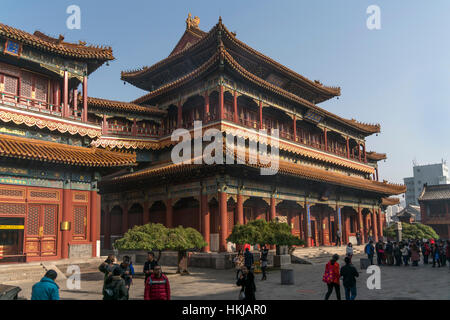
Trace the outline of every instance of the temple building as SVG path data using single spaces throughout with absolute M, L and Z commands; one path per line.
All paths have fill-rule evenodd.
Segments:
M 450 184 L 430 185 L 425 184 L 418 200 L 420 205 L 421 219 L 422 223 L 433 228 L 440 237 L 442 239 L 450 240 Z
M 312 81 L 266 56 L 242 42 L 219 21 L 208 33 L 199 29 L 199 18 L 188 16 L 184 33 L 168 57 L 149 67 L 122 72 L 121 80 L 149 92 L 131 102 L 123 102 L 91 97 L 80 97 L 79 104 L 87 105 L 87 120 L 101 128 L 102 134 L 91 141 L 92 146 L 117 151 L 132 151 L 136 153 L 137 165 L 131 169 L 122 169 L 103 177 L 99 184 L 101 195 L 101 230 L 102 246 L 107 249 L 132 226 L 151 222 L 173 227 L 180 225 L 194 228 L 201 232 L 208 244 L 204 251 L 223 252 L 231 249 L 226 240 L 234 225 L 257 219 L 276 220 L 289 223 L 294 234 L 306 240 L 306 246 L 332 245 L 335 241 L 337 230 L 342 230 L 343 242 L 355 241 L 356 232 L 361 232 L 364 242 L 370 234 L 375 240 L 383 236 L 384 218 L 383 209 L 399 201 L 388 196 L 405 193 L 406 186 L 379 181 L 377 161 L 386 159 L 386 154 L 366 151 L 366 137 L 380 132 L 380 125 L 363 123 L 353 119 L 346 119 L 321 108 L 319 104 L 340 95 L 340 88 L 327 86 L 316 80 Z M 222 153 L 234 160 L 234 164 L 207 163 L 203 153 L 192 152 L 193 162 L 173 163 L 170 153 L 178 142 L 170 138 L 175 129 L 185 129 L 196 142 L 194 121 L 202 121 L 200 137 L 215 128 L 224 136 L 245 141 L 244 153 L 240 153 L 224 143 Z M 252 147 L 258 142 L 272 150 L 275 145 L 279 150 L 278 172 L 274 175 L 261 175 L 260 170 L 266 166 L 263 162 L 252 158 Z M 259 139 L 261 129 L 272 137 L 263 143 Z M 209 148 L 203 139 L 201 152 Z
M 63 36 L 52 38 L 38 31 L 31 34 L 0 23 L 0 263 L 51 260 L 72 257 L 90 257 L 99 255 L 100 245 L 100 200 L 97 183 L 102 176 L 136 164 L 135 152 L 114 152 L 91 146 L 92 140 L 102 137 L 102 126 L 90 119 L 87 102 L 87 77 L 104 63 L 114 59 L 111 48 L 87 46 L 84 42 L 74 43 L 65 42 Z M 78 104 L 78 88 L 83 88 L 80 97 L 86 102 Z

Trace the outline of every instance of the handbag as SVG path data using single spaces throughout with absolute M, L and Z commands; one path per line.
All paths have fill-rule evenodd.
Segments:
M 238 300 L 239 299 L 240 300 L 244 300 L 245 298 L 245 293 L 243 289 L 239 292 Z

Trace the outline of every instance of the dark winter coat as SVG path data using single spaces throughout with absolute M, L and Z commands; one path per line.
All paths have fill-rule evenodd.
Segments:
M 254 276 L 252 272 L 249 272 L 245 275 L 243 275 L 243 278 L 239 278 L 237 281 L 237 286 L 241 286 L 243 291 L 244 291 L 245 296 L 244 301 L 249 301 L 256 300 L 255 295 L 256 290 L 256 286 L 254 280 Z
M 125 281 L 122 279 L 120 275 L 116 275 L 118 276 L 111 276 L 106 280 L 105 285 L 103 291 L 103 300 L 127 300 L 128 298 L 128 291 L 125 285 Z M 108 294 L 107 295 L 108 290 L 114 294 L 112 296 Z

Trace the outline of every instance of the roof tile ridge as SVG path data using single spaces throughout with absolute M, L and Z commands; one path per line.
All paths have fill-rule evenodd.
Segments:
M 215 25 L 209 32 L 197 42 L 187 48 L 185 48 L 176 53 L 169 56 L 150 66 L 144 66 L 140 69 L 132 69 L 129 71 L 121 71 L 121 79 L 124 80 L 123 77 L 131 77 L 148 72 L 152 71 L 165 64 L 181 56 L 187 52 L 193 50 L 208 39 L 215 34 L 213 31 L 217 25 Z
M 290 74 L 295 77 L 299 78 L 313 86 L 319 89 L 323 89 L 329 93 L 339 95 L 341 94 L 341 88 L 332 86 L 326 86 L 317 81 L 313 81 L 291 69 L 276 61 L 268 56 L 267 56 L 238 39 L 234 34 L 230 32 L 226 26 L 222 24 L 224 30 L 229 39 L 236 42 L 246 48 L 246 49 L 259 56 L 270 63 L 282 69 Z M 335 92 L 329 92 L 333 90 Z

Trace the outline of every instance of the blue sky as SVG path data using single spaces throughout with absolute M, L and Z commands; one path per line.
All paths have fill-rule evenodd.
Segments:
M 319 80 L 326 85 L 341 86 L 342 97 L 319 104 L 324 108 L 341 116 L 365 122 L 381 124 L 381 133 L 368 138 L 367 149 L 388 154 L 388 160 L 380 163 L 380 179 L 403 183 L 403 178 L 412 175 L 412 162 L 414 158 L 420 165 L 450 160 L 450 42 L 448 38 L 450 27 L 450 0 L 425 1 L 401 0 L 349 0 L 345 1 L 325 0 L 259 0 L 131 1 L 64 1 L 42 1 L 2 0 L 1 22 L 32 33 L 36 30 L 55 36 L 63 34 L 68 42 L 82 40 L 90 44 L 100 44 L 112 46 L 116 60 L 95 72 L 89 79 L 89 96 L 129 101 L 143 94 L 142 90 L 124 84 L 120 79 L 120 71 L 154 64 L 169 54 L 185 30 L 185 22 L 188 12 L 200 17 L 200 28 L 207 31 L 217 22 L 220 14 L 229 30 L 237 32 L 237 37 L 252 47 L 310 79 Z M 73 4 L 81 7 L 81 30 L 69 30 L 66 26 L 66 8 Z M 381 30 L 368 30 L 366 8 L 373 3 L 381 8 Z

